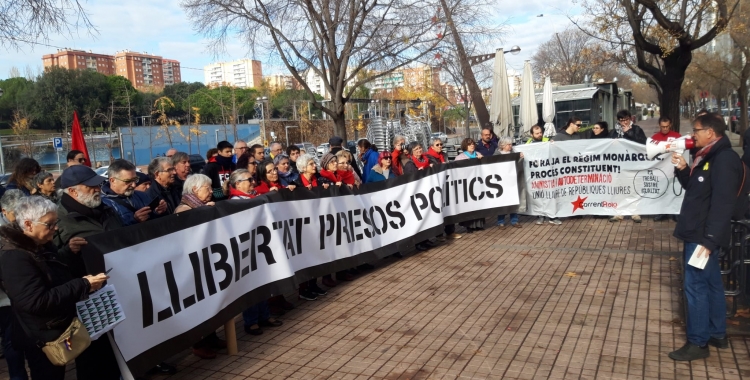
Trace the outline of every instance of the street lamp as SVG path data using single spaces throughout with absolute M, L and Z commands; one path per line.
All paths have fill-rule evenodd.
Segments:
M 510 50 L 502 52 L 505 54 L 510 53 L 514 55 L 518 55 L 520 53 L 521 49 L 519 46 L 515 45 Z
M 267 146 L 266 134 L 265 117 L 265 111 L 263 107 L 264 103 L 268 104 L 268 98 L 264 96 L 265 97 L 260 97 L 256 98 L 256 101 L 260 102 L 261 106 L 261 116 L 263 139 L 264 146 Z

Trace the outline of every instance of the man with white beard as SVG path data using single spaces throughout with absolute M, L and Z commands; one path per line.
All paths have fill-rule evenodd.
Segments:
M 76 254 L 71 251 L 70 246 L 75 245 L 81 246 L 86 244 L 85 237 L 120 228 L 123 224 L 115 210 L 102 203 L 100 185 L 107 179 L 98 175 L 90 168 L 84 165 L 76 165 L 65 169 L 61 176 L 61 183 L 63 192 L 58 210 L 58 230 L 55 234 L 54 241 L 62 257 Z M 75 277 L 81 277 L 87 275 L 86 270 L 81 264 L 69 267 Z M 83 260 L 67 260 L 73 263 L 83 264 Z

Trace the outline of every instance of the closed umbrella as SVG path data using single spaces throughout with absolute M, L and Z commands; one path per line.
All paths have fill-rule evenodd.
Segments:
M 537 105 L 535 97 L 534 86 L 530 61 L 527 60 L 524 65 L 520 94 L 521 100 L 519 114 L 519 121 L 522 126 L 522 129 L 519 136 L 524 136 L 529 134 L 530 129 L 538 120 Z
M 490 105 L 491 115 L 491 121 L 493 124 L 496 135 L 501 136 L 507 136 L 511 134 L 512 117 L 512 110 L 510 100 L 510 94 L 503 49 L 501 48 L 496 50 L 496 56 L 494 62 L 492 89 Z
M 542 110 L 543 115 L 542 116 L 545 122 L 544 129 L 544 137 L 551 137 L 556 135 L 556 130 L 555 126 L 553 122 L 555 115 L 555 106 L 552 94 L 552 87 L 551 82 L 549 77 L 546 77 L 543 89 Z

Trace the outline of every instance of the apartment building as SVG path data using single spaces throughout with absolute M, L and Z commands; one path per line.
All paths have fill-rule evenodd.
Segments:
M 164 85 L 171 85 L 181 82 L 181 77 L 180 62 L 175 60 L 167 59 L 162 59 Z
M 291 75 L 274 74 L 276 75 L 272 75 L 264 77 L 264 80 L 271 89 L 280 90 L 286 90 L 299 89 L 300 87 L 298 81 Z
M 440 76 L 441 72 L 440 68 L 426 65 L 420 65 L 420 66 L 404 68 L 400 70 L 397 70 L 371 81 L 367 86 L 372 90 L 388 90 L 396 88 L 402 88 L 406 85 L 417 90 L 423 90 L 432 89 L 439 90 L 441 86 Z
M 115 75 L 115 68 L 114 57 L 110 55 L 99 54 L 88 51 L 68 49 L 58 49 L 57 53 L 42 55 L 43 67 L 48 67 L 57 66 L 73 70 L 92 70 L 107 75 Z
M 115 56 L 95 53 L 86 51 L 67 49 L 60 49 L 57 53 L 45 55 L 42 58 L 44 67 L 57 66 L 73 70 L 92 70 L 107 75 L 119 75 L 128 79 L 136 89 L 154 88 L 159 89 L 165 86 L 181 82 L 180 61 L 165 59 L 159 56 L 125 50 L 116 52 Z
M 211 86 L 226 85 L 243 88 L 256 88 L 261 86 L 263 78 L 262 73 L 262 66 L 260 61 L 248 59 L 226 62 L 219 62 L 204 66 L 204 81 L 207 86 Z

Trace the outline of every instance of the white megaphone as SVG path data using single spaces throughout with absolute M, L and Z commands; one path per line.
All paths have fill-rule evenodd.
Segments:
M 658 141 L 648 138 L 646 145 L 647 157 L 650 161 L 660 154 L 669 153 L 675 153 L 682 154 L 686 150 L 692 149 L 695 145 L 694 140 L 689 136 L 684 136 L 671 141 Z

